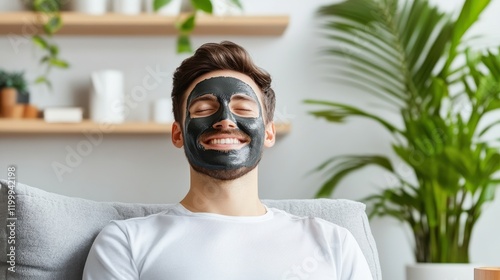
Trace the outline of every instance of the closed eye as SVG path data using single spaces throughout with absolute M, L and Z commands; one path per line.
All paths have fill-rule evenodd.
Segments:
M 238 94 L 233 96 L 230 102 L 230 107 L 232 112 L 237 115 L 242 117 L 253 118 L 258 117 L 259 115 L 259 106 L 257 102 L 257 101 L 250 97 L 242 94 Z
M 219 106 L 219 103 L 214 95 L 210 94 L 207 94 L 200 97 L 199 97 L 192 101 L 188 109 L 190 114 L 192 118 L 201 117 L 205 117 L 210 115 L 214 113 L 218 110 Z

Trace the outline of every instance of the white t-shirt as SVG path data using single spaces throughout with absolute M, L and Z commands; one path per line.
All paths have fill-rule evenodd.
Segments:
M 318 218 L 295 216 L 278 209 L 268 208 L 266 215 L 247 217 L 227 216 L 209 213 L 192 213 L 179 203 L 167 210 L 150 216 L 110 222 L 98 235 L 89 253 L 84 271 L 83 280 L 138 280 L 287 280 L 318 279 L 341 280 L 372 280 L 368 265 L 355 239 L 348 230 Z

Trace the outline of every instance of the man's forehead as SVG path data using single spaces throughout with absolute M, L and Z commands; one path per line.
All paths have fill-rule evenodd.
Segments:
M 236 71 L 230 70 L 218 70 L 211 72 L 207 73 L 199 77 L 193 81 L 186 91 L 183 97 L 182 106 L 182 115 L 184 119 L 185 115 L 185 109 L 187 105 L 187 101 L 193 90 L 199 83 L 211 78 L 216 77 L 230 77 L 235 78 L 243 82 L 252 88 L 257 98 L 262 109 L 264 109 L 262 99 L 263 95 L 260 89 L 257 85 L 254 80 L 247 75 Z
M 245 83 L 250 86 L 260 99 L 260 94 L 262 94 L 259 87 L 252 78 L 245 74 L 232 70 L 216 70 L 204 74 L 196 78 L 190 85 L 186 90 L 184 94 L 184 101 L 186 101 L 190 94 L 193 90 L 199 83 L 211 78 L 216 77 L 230 77 L 235 78 Z
M 204 95 L 208 94 L 215 95 L 220 97 L 229 99 L 236 94 L 239 95 L 243 94 L 255 99 L 257 98 L 256 94 L 250 85 L 246 83 L 246 82 L 234 77 L 218 76 L 220 77 L 214 77 L 208 78 L 197 83 L 193 90 L 188 95 L 187 99 L 192 101 L 192 100 Z

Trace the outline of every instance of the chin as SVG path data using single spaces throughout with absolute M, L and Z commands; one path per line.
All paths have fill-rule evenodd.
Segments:
M 254 169 L 255 169 L 258 163 L 251 167 L 242 167 L 235 169 L 227 170 L 221 169 L 219 170 L 209 169 L 197 166 L 191 165 L 194 170 L 200 173 L 208 176 L 214 179 L 224 181 L 228 181 L 237 179 L 245 175 Z

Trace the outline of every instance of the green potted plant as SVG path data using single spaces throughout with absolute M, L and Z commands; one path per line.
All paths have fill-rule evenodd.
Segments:
M 18 118 L 22 117 L 23 113 L 23 105 L 18 105 L 19 96 L 28 94 L 27 89 L 27 83 L 24 77 L 24 72 L 14 72 L 10 73 L 0 69 L 0 110 L 2 117 L 11 118 Z
M 337 77 L 377 97 L 381 107 L 399 113 L 399 120 L 386 118 L 353 105 L 321 100 L 305 100 L 308 104 L 322 107 L 310 114 L 331 122 L 340 123 L 357 116 L 380 123 L 393 137 L 392 147 L 394 152 L 412 171 L 412 177 L 400 172 L 389 158 L 383 155 L 349 155 L 333 157 L 315 169 L 328 174 L 328 178 L 317 193 L 317 197 L 329 197 L 343 178 L 367 166 L 375 165 L 393 174 L 396 183 L 367 198 L 366 202 L 371 209 L 371 216 L 389 216 L 406 224 L 413 231 L 415 260 L 419 263 L 468 263 L 471 236 L 485 204 L 493 200 L 496 188 L 500 183 L 500 155 L 497 140 L 485 140 L 487 135 L 500 121 L 487 118 L 491 112 L 500 109 L 500 48 L 478 51 L 467 48 L 469 40 L 465 35 L 491 1 L 487 0 L 466 0 L 458 17 L 441 11 L 424 0 L 407 1 L 387 0 L 348 0 L 344 2 L 322 7 L 317 14 L 326 21 L 324 28 L 326 36 L 338 45 L 330 48 L 324 54 L 338 65 L 340 60 L 350 65 L 336 68 Z M 441 279 L 451 279 L 441 275 Z

